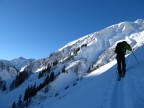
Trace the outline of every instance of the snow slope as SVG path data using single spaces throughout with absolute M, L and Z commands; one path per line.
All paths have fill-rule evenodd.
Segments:
M 53 103 L 49 104 L 49 99 L 45 100 L 42 104 L 34 108 L 42 108 L 40 107 L 47 108 L 97 108 L 144 108 L 144 81 L 144 77 L 143 79 L 144 73 L 144 69 L 143 67 L 144 63 L 143 54 L 144 50 L 144 46 L 136 51 L 135 50 L 135 54 L 140 63 L 139 65 L 132 54 L 126 58 L 127 64 L 127 71 L 126 75 L 120 82 L 118 81 L 117 80 L 116 66 L 116 62 L 115 60 L 98 69 L 94 71 L 90 74 L 86 76 L 80 81 L 78 85 L 76 85 L 73 89 L 72 87 L 65 91 L 69 91 L 71 93 L 65 94 L 64 98 L 60 98 L 61 94 L 57 97 L 57 101 Z M 75 88 L 77 90 L 72 90 Z

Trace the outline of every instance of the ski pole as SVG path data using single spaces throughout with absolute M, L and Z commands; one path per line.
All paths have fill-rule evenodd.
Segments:
M 139 65 L 140 63 L 133 52 L 132 50 L 132 53 L 134 57 L 138 63 Z

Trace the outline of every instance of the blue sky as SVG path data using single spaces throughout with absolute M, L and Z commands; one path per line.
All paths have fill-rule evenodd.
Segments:
M 4 59 L 9 60 L 20 57 L 40 59 L 41 58 L 47 57 L 53 52 L 54 52 L 69 42 L 79 38 L 86 35 L 102 29 L 108 26 L 124 21 L 134 21 L 138 19 L 144 19 L 144 5 L 143 7 L 144 1 L 142 0 L 0 0 L 0 59 Z

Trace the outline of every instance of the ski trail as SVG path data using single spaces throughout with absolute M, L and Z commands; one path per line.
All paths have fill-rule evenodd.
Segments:
M 131 97 L 130 91 L 131 87 L 129 87 L 128 79 L 126 75 L 123 82 L 123 87 L 122 91 L 123 95 L 123 108 L 133 108 L 133 101 Z
M 123 78 L 119 81 L 117 81 L 117 76 L 115 75 L 113 75 L 114 79 L 113 77 L 113 81 L 112 79 L 110 86 L 111 85 L 107 93 L 106 100 L 106 101 L 103 107 L 101 108 L 126 108 L 125 105 L 125 98 L 124 83 L 124 79 Z
M 114 97 L 113 93 L 114 94 L 117 94 L 114 96 L 118 96 L 117 91 L 119 90 L 118 85 L 117 78 L 115 74 L 114 74 L 110 77 L 112 78 L 109 85 L 111 86 L 109 87 L 106 95 L 105 94 L 105 99 L 104 104 L 100 107 L 103 108 L 112 108 L 112 106 L 114 103 L 118 103 L 118 101 L 116 98 L 112 103 L 112 101 Z M 118 107 L 113 107 L 116 108 Z
M 109 104 L 109 100 L 110 100 L 113 89 L 115 89 L 115 87 L 116 83 L 114 82 L 115 78 L 113 78 L 111 82 L 111 86 L 109 88 L 107 92 L 107 95 L 104 97 L 106 97 L 104 103 L 101 108 L 109 108 L 107 107 L 111 104 Z
M 131 93 L 130 91 L 132 87 L 129 87 L 129 81 L 128 83 L 127 78 L 123 78 L 119 81 L 115 80 L 115 84 L 109 95 L 111 95 L 109 99 L 109 102 L 108 100 L 105 108 L 135 108 L 137 107 L 133 107 L 133 101 L 131 95 L 133 95 L 129 93 Z
M 137 76 L 132 74 L 133 73 L 127 73 L 129 74 L 125 74 L 127 75 L 119 81 L 118 82 L 116 77 L 112 79 L 110 88 L 109 88 L 106 96 L 105 103 L 101 108 L 144 108 L 144 97 L 143 99 L 144 95 L 144 87 L 140 84 L 143 84 L 144 82 L 144 81 L 143 77 L 142 77 L 137 80 L 138 78 L 134 78 Z
M 108 100 L 106 108 L 121 108 L 119 105 L 119 104 L 121 101 L 121 94 L 120 93 L 121 89 L 120 85 L 121 86 L 120 82 L 119 82 L 116 80 L 115 79 L 116 82 L 113 89 L 111 91 L 109 95 L 110 95 L 109 102 Z

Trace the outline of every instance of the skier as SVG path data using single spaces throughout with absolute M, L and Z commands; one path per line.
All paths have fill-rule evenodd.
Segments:
M 117 60 L 117 64 L 118 66 L 117 67 L 119 78 L 118 80 L 120 80 L 120 78 L 125 76 L 126 70 L 126 65 L 125 58 L 126 50 L 132 51 L 132 49 L 130 45 L 125 41 L 121 42 L 119 42 L 116 47 L 115 52 L 117 54 L 116 58 Z

